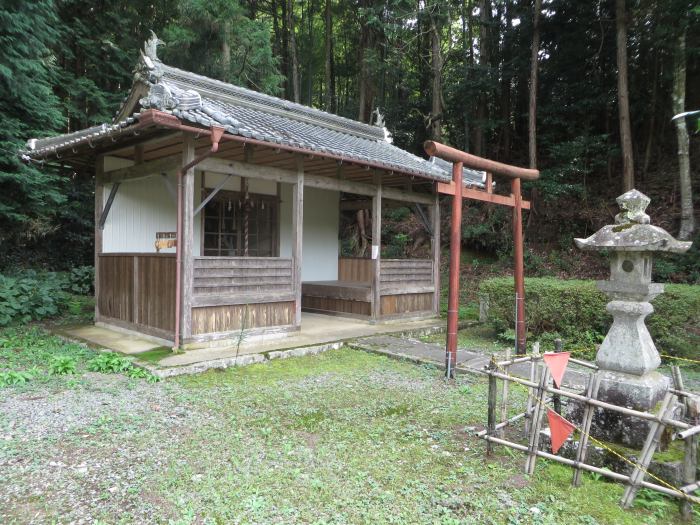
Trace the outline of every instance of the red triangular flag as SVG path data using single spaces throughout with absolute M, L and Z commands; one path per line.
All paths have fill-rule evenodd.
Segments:
M 549 423 L 552 453 L 556 454 L 560 448 L 572 433 L 576 426 L 549 408 L 547 414 Z
M 570 352 L 560 352 L 558 353 L 544 353 L 543 358 L 551 373 L 555 385 L 559 388 L 561 387 L 561 383 L 567 367 L 570 356 Z

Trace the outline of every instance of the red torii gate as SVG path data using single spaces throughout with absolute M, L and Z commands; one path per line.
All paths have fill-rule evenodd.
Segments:
M 469 154 L 434 141 L 425 141 L 424 148 L 429 155 L 440 158 L 453 164 L 451 183 L 437 183 L 437 192 L 454 196 L 451 217 L 449 286 L 448 305 L 448 319 L 446 349 L 446 377 L 453 378 L 457 359 L 457 340 L 461 234 L 462 199 L 471 199 L 513 207 L 514 264 L 516 331 L 516 353 L 524 353 L 526 346 L 526 333 L 524 299 L 525 295 L 524 276 L 522 218 L 522 209 L 530 209 L 530 202 L 522 200 L 521 187 L 521 179 L 532 180 L 539 178 L 539 171 L 535 169 L 526 169 L 501 163 Z M 463 166 L 488 172 L 484 191 L 465 187 L 462 178 L 462 170 Z M 493 194 L 492 174 L 504 176 L 511 179 L 511 196 Z

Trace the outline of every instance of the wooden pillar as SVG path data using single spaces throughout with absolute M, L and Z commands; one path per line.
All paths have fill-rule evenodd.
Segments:
M 455 190 L 452 202 L 450 240 L 450 258 L 447 326 L 445 372 L 446 378 L 452 380 L 455 376 L 455 370 L 457 359 L 458 316 L 459 302 L 461 243 L 461 237 L 463 174 L 463 165 L 460 161 L 452 164 L 452 177 Z
M 98 156 L 96 160 L 95 171 L 95 200 L 94 205 L 95 211 L 94 234 L 94 273 L 95 321 L 99 321 L 100 314 L 99 309 L 100 285 L 100 256 L 103 250 L 103 231 L 100 227 L 100 221 L 104 206 L 104 184 L 103 180 L 104 174 L 104 156 Z
M 194 262 L 194 189 L 195 179 L 193 167 L 183 174 L 182 205 L 182 230 L 181 234 L 182 242 L 182 264 L 181 287 L 182 298 L 181 303 L 181 339 L 185 340 L 190 338 L 192 334 L 192 305 Z M 186 134 L 184 138 L 182 164 L 184 165 L 193 161 L 195 157 L 195 143 L 192 134 Z
M 440 311 L 440 295 L 441 291 L 440 284 L 440 252 L 441 248 L 440 241 L 440 213 L 439 194 L 436 186 L 435 190 L 434 201 L 432 208 L 432 246 L 433 274 L 433 283 L 434 287 L 433 304 L 433 310 L 437 316 Z
M 292 254 L 293 272 L 292 279 L 295 296 L 295 307 L 294 324 L 297 328 L 301 326 L 301 306 L 302 284 L 303 238 L 303 204 L 304 182 L 304 168 L 302 159 L 297 159 L 297 166 L 296 181 L 293 185 L 292 210 Z
M 516 333 L 516 354 L 524 354 L 526 351 L 526 332 L 525 313 L 524 258 L 523 236 L 522 223 L 522 206 L 521 183 L 520 178 L 514 178 L 511 183 L 511 192 L 514 200 L 513 213 L 514 266 L 515 309 L 516 321 L 515 331 Z
M 373 262 L 372 297 L 372 313 L 371 317 L 375 321 L 379 319 L 381 315 L 381 232 L 382 198 L 382 188 L 380 175 L 375 173 L 374 178 L 374 182 L 376 186 L 376 192 L 372 199 L 372 240 L 371 255 Z

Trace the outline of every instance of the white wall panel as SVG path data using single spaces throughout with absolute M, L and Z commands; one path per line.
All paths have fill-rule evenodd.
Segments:
M 339 245 L 338 235 L 339 223 L 339 192 L 323 190 L 309 187 L 304 187 L 303 251 L 302 256 L 302 281 L 337 280 Z M 292 192 L 291 185 L 283 184 L 281 186 L 280 229 L 280 257 L 291 257 L 292 247 Z

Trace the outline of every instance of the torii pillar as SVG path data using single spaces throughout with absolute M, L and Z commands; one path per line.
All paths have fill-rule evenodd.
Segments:
M 434 141 L 425 141 L 424 148 L 428 154 L 453 163 L 452 183 L 437 183 L 437 192 L 453 196 L 450 237 L 450 264 L 446 352 L 446 378 L 454 378 L 457 358 L 457 341 L 460 274 L 462 199 L 471 199 L 513 207 L 514 264 L 516 335 L 516 354 L 525 354 L 526 342 L 524 269 L 523 249 L 522 209 L 530 209 L 530 202 L 522 200 L 521 187 L 521 179 L 532 180 L 539 178 L 539 170 L 527 169 L 501 163 L 469 154 Z M 464 186 L 462 173 L 463 167 L 486 171 L 487 175 L 484 191 Z M 509 196 L 493 194 L 492 175 L 499 175 L 511 179 L 511 192 Z

